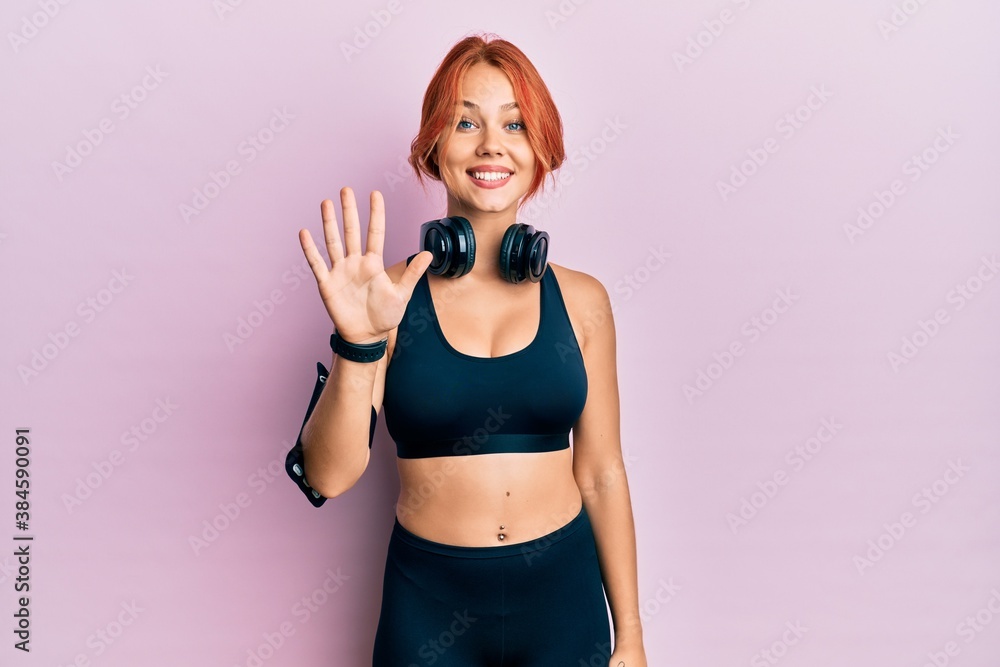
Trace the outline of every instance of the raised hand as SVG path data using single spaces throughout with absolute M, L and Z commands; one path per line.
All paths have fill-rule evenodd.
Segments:
M 380 191 L 371 192 L 367 248 L 362 254 L 358 213 L 353 191 L 345 186 L 340 192 L 344 223 L 344 242 L 342 246 L 333 202 L 327 199 L 320 202 L 326 246 L 330 259 L 329 269 L 317 249 L 308 230 L 299 230 L 300 244 L 316 279 L 320 295 L 339 335 L 347 342 L 360 344 L 375 342 L 386 338 L 390 330 L 398 326 L 416 284 L 433 259 L 433 254 L 425 250 L 416 254 L 395 284 L 385 271 L 382 257 L 385 235 L 384 203 Z

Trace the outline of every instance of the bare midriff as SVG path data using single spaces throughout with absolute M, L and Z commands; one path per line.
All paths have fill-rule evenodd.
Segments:
M 401 487 L 396 512 L 399 523 L 409 531 L 428 540 L 453 545 L 480 547 L 526 542 L 553 532 L 566 524 L 581 511 L 582 497 L 572 472 L 572 448 L 557 451 L 526 453 L 502 453 L 408 459 L 397 458 Z

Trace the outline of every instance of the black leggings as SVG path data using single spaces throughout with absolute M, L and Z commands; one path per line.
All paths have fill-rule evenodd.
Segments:
M 609 617 L 591 524 L 583 507 L 577 516 L 559 529 L 532 541 L 488 547 L 470 547 L 434 542 L 411 533 L 395 520 L 389 543 L 384 576 L 380 617 L 374 643 L 372 667 L 575 667 L 606 666 L 611 652 Z

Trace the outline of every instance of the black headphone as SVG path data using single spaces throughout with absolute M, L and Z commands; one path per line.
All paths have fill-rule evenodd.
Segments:
M 459 277 L 471 271 L 475 261 L 475 239 L 471 223 L 465 218 L 456 216 L 429 221 L 420 226 L 421 249 L 432 252 L 434 257 L 428 269 L 431 273 L 448 277 Z M 501 276 L 509 282 L 517 284 L 527 279 L 533 282 L 539 282 L 547 267 L 546 259 L 549 240 L 548 232 L 536 231 L 532 225 L 515 223 L 507 229 L 501 241 L 499 261 Z

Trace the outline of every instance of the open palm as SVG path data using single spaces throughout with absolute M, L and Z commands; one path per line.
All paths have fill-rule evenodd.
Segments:
M 339 335 L 347 342 L 362 344 L 384 339 L 390 330 L 399 325 L 416 283 L 434 258 L 429 251 L 418 252 L 395 284 L 385 271 L 382 256 L 385 237 L 384 201 L 378 190 L 371 193 L 367 251 L 362 254 L 358 213 L 353 191 L 347 186 L 340 191 L 344 225 L 344 242 L 342 246 L 333 202 L 327 199 L 320 203 L 326 247 L 330 260 L 329 268 L 316 247 L 308 230 L 299 230 L 299 242 L 316 279 L 320 295 Z

